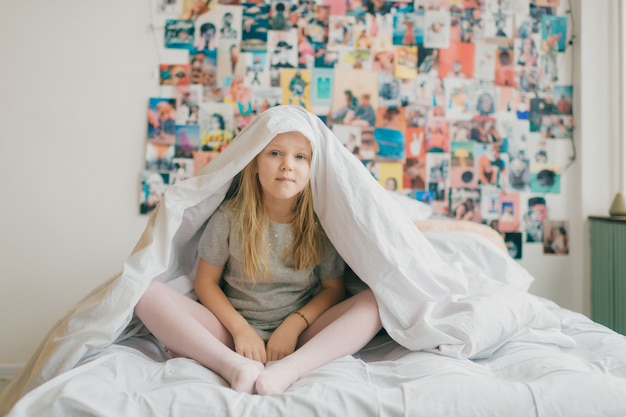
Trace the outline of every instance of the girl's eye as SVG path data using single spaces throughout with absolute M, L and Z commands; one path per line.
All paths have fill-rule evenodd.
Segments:
M 277 151 L 270 151 L 270 155 L 273 156 L 279 156 L 279 152 Z
M 296 158 L 299 159 L 303 160 L 306 159 L 306 156 L 301 154 L 299 155 L 297 155 Z

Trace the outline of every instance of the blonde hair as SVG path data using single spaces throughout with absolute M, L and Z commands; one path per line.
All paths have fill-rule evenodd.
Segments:
M 263 197 L 261 185 L 256 172 L 256 158 L 238 174 L 231 187 L 232 193 L 227 207 L 234 212 L 233 223 L 242 251 L 243 272 L 247 281 L 252 283 L 261 282 L 270 282 L 271 278 L 269 267 L 270 252 L 268 238 L 269 221 L 263 203 Z M 318 265 L 321 260 L 326 239 L 313 208 L 312 190 L 309 183 L 297 197 L 293 212 L 292 227 L 293 242 L 282 255 L 283 260 L 287 260 L 291 255 L 294 269 L 300 270 Z

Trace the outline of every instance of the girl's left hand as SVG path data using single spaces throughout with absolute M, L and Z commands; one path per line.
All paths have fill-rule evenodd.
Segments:
M 268 340 L 266 344 L 266 355 L 267 361 L 274 361 L 279 360 L 294 352 L 297 344 L 298 338 L 300 333 L 298 329 L 291 325 L 289 318 L 288 318 L 278 327 L 277 327 Z

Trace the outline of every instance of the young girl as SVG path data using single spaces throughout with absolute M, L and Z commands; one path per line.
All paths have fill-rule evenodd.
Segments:
M 281 393 L 305 374 L 339 357 L 354 353 L 364 346 L 381 328 L 377 304 L 369 288 L 344 300 L 343 262 L 324 233 L 313 210 L 310 181 L 312 153 L 311 143 L 303 134 L 295 131 L 278 134 L 239 174 L 232 198 L 225 200 L 209 220 L 200 240 L 195 290 L 201 304 L 176 292 L 158 281 L 153 281 L 135 308 L 135 312 L 151 332 L 176 355 L 191 358 L 224 377 L 236 391 L 262 394 Z

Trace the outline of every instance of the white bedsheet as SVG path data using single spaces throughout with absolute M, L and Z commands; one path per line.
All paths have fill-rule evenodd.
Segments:
M 516 416 L 585 417 L 626 415 L 626 338 L 590 321 L 586 317 L 558 307 L 549 301 L 536 299 L 559 317 L 563 332 L 577 342 L 574 347 L 564 348 L 551 344 L 523 342 L 508 342 L 486 359 L 476 360 L 452 358 L 429 352 L 410 351 L 384 335 L 378 336 L 357 355 L 343 357 L 307 375 L 283 394 L 264 397 L 233 392 L 219 376 L 189 359 L 167 359 L 149 336 L 131 338 L 122 344 L 113 345 L 77 367 L 52 379 L 26 395 L 7 416 L 11 417 L 86 416 L 118 417 L 123 416 L 184 417 L 233 416 L 239 417 L 312 416 L 340 417 L 353 416 L 417 417 L 458 416 Z

